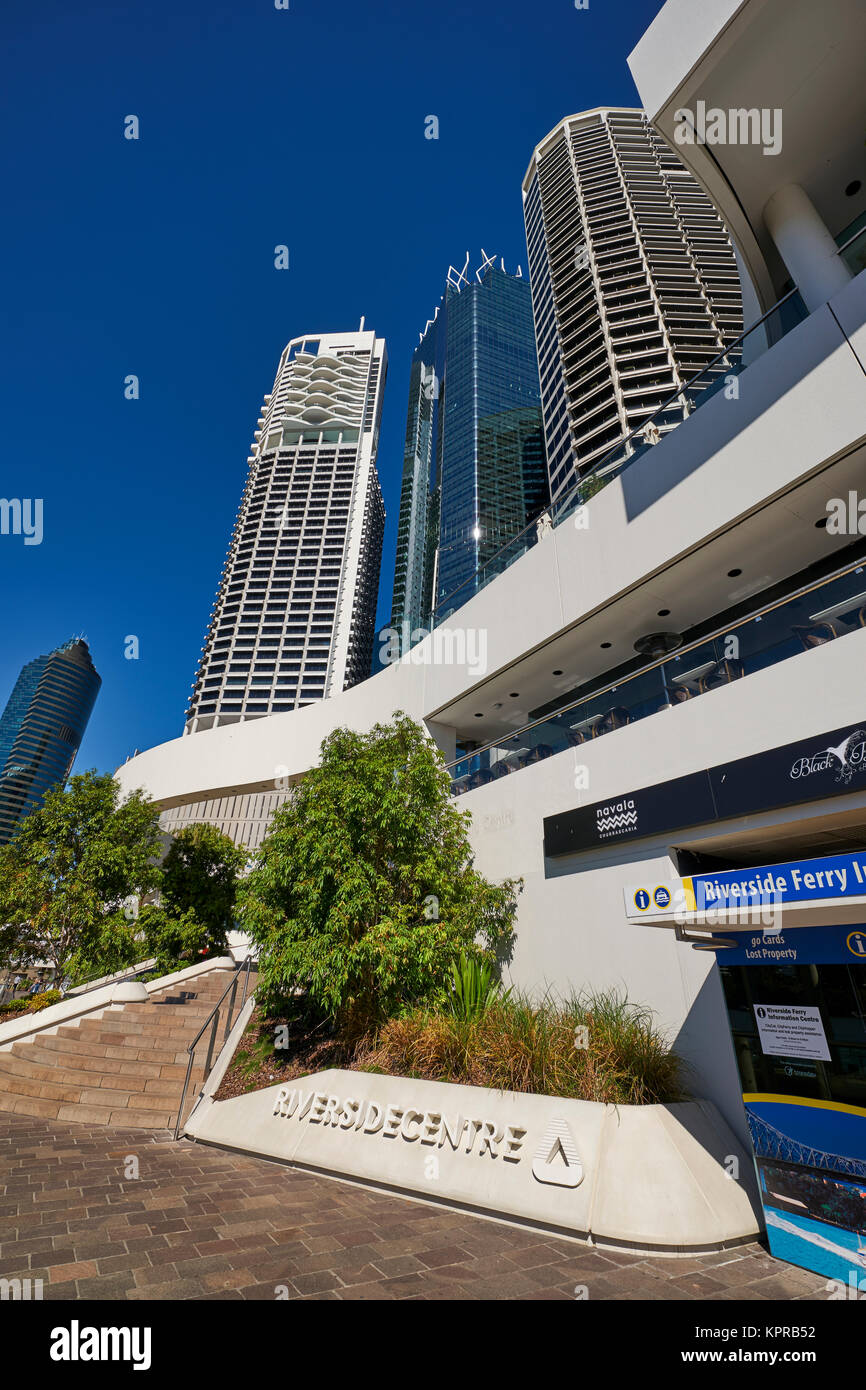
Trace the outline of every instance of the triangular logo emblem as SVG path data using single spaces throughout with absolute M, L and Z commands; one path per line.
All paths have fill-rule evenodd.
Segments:
M 563 1119 L 553 1118 L 546 1128 L 536 1151 L 532 1164 L 532 1174 L 539 1182 L 571 1188 L 577 1187 L 584 1178 L 583 1166 L 575 1142 L 568 1124 Z

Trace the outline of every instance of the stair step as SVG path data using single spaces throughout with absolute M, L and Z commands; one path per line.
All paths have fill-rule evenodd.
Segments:
M 15 1097 L 7 1096 L 2 1098 L 2 1108 L 7 1111 L 11 1111 L 16 1114 L 21 1114 L 52 1119 L 58 1118 L 61 1103 L 59 1102 L 27 1097 Z
M 215 972 L 190 992 L 169 988 L 143 1001 L 106 1009 L 100 1017 L 86 1017 L 57 1027 L 53 1032 L 22 1039 L 0 1054 L 0 1111 L 84 1124 L 155 1130 L 174 1126 L 189 1059 L 188 1046 L 209 1016 L 232 977 L 230 971 Z M 204 1076 L 208 1037 L 201 1039 L 190 1074 L 191 1086 L 183 1106 L 188 1115 Z M 221 1010 L 216 1042 L 222 1046 L 225 1013 Z
M 3 1080 L 2 1093 L 13 1096 L 22 1096 L 67 1102 L 77 1102 L 81 1093 L 81 1087 L 65 1085 L 23 1077 L 8 1077 Z
M 146 1025 L 155 1024 L 161 1028 L 172 1027 L 188 1028 L 192 1025 L 201 1025 L 212 1011 L 208 1008 L 192 1008 L 178 1011 L 163 1009 L 158 1005 L 151 1004 L 126 1008 L 120 1017 L 129 1022 Z
M 158 1024 L 147 1027 L 130 1023 L 93 1021 L 74 1029 L 65 1025 L 58 1028 L 56 1036 L 88 1038 L 109 1045 L 116 1042 L 126 1040 L 138 1041 L 143 1047 L 148 1040 L 157 1040 L 162 1039 L 166 1048 L 173 1043 L 188 1043 L 199 1029 L 160 1028 Z
M 169 1129 L 174 1125 L 176 1117 L 176 1111 L 166 1110 L 161 1112 L 133 1111 L 118 1110 L 111 1113 L 107 1123 L 113 1126 L 137 1129 Z
M 174 1064 L 159 1066 L 155 1076 L 143 1075 L 139 1072 L 131 1071 L 111 1072 L 101 1071 L 97 1066 L 92 1069 L 74 1065 L 64 1065 L 55 1061 L 56 1054 L 39 1055 L 39 1049 L 33 1048 L 32 1052 L 28 1052 L 25 1045 L 15 1044 L 21 1048 L 20 1052 L 0 1054 L 0 1087 L 4 1075 L 28 1076 L 32 1079 L 42 1081 L 60 1081 L 64 1084 L 79 1085 L 83 1087 L 103 1085 L 118 1087 L 123 1084 L 149 1080 L 162 1081 L 173 1081 L 186 1075 L 186 1066 Z M 204 1075 L 204 1059 L 192 1066 L 191 1079 L 200 1080 Z M 52 1061 L 46 1063 L 46 1056 L 51 1057 Z

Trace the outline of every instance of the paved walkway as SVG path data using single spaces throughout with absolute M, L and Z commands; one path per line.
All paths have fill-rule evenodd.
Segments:
M 453 1212 L 184 1141 L 173 1143 L 166 1131 L 106 1130 L 2 1113 L 0 1123 L 0 1278 L 42 1278 L 45 1299 L 173 1300 L 178 1299 L 574 1299 L 579 1285 L 590 1299 L 644 1300 L 827 1299 L 826 1280 L 772 1260 L 758 1244 L 714 1255 L 683 1259 L 645 1258 L 591 1250 L 580 1244 Z

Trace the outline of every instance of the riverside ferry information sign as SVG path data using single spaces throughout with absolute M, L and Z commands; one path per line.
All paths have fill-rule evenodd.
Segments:
M 630 920 L 684 916 L 688 914 L 713 914 L 727 909 L 749 913 L 764 908 L 809 903 L 822 905 L 866 898 L 866 851 L 708 874 L 694 875 L 663 884 L 658 879 L 627 885 L 624 890 L 626 914 Z

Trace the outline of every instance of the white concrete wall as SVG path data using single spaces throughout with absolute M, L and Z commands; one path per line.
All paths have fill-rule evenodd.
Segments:
M 865 629 L 614 732 L 597 741 L 568 750 L 460 796 L 457 805 L 472 812 L 470 835 L 478 869 L 492 880 L 523 875 L 526 885 L 519 901 L 516 948 L 509 975 L 515 984 L 530 991 L 616 988 L 657 1011 L 657 1022 L 695 1071 L 696 1095 L 713 1100 L 734 1130 L 745 1138 L 743 1108 L 714 957 L 675 940 L 673 930 L 626 922 L 622 886 L 657 874 L 661 882 L 677 875 L 668 848 L 690 837 L 687 831 L 610 848 L 580 858 L 584 871 L 576 871 L 577 860 L 546 878 L 543 851 L 543 817 L 601 801 L 864 719 L 863 673 L 866 656 Z M 575 791 L 575 768 L 582 764 L 589 772 L 589 789 Z

